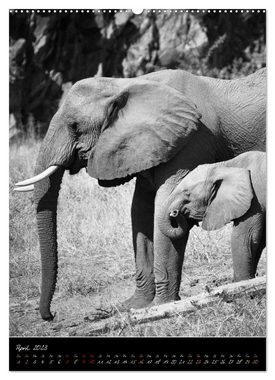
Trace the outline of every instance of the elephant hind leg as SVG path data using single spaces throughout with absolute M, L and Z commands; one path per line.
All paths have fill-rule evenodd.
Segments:
M 260 210 L 251 209 L 246 215 L 236 220 L 234 224 L 231 242 L 233 261 L 234 277 L 234 281 L 239 281 L 254 278 L 256 273 L 257 266 L 263 249 L 265 246 L 265 217 Z

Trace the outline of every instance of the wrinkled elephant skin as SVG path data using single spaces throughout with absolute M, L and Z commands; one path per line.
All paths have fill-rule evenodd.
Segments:
M 168 197 L 159 215 L 158 223 L 163 234 L 171 239 L 175 238 L 174 228 L 177 232 L 178 228 L 171 226 L 171 218 L 182 216 L 178 221 L 192 219 L 202 222 L 202 228 L 208 230 L 217 230 L 233 220 L 233 231 L 231 241 L 233 260 L 234 277 L 235 281 L 245 280 L 255 277 L 257 267 L 262 251 L 266 244 L 266 153 L 257 151 L 251 151 L 239 155 L 231 160 L 217 163 L 200 165 L 183 178 Z M 185 224 L 176 238 L 183 237 L 186 232 Z
M 229 159 L 243 152 L 254 149 L 265 150 L 265 115 L 266 101 L 265 68 L 249 76 L 231 81 L 196 76 L 180 70 L 165 70 L 130 79 L 102 78 L 91 78 L 76 82 L 52 120 L 37 159 L 36 175 L 51 167 L 60 167 L 55 173 L 34 184 L 42 267 L 42 279 L 40 309 L 42 317 L 47 320 L 52 320 L 50 305 L 55 288 L 57 271 L 56 210 L 59 190 L 64 170 L 69 170 L 73 175 L 83 167 L 104 186 L 115 186 L 137 176 L 132 208 L 133 243 L 136 263 L 136 290 L 132 298 L 125 302 L 124 306 L 138 308 L 148 305 L 155 297 L 157 303 L 178 299 L 182 265 L 188 233 L 176 240 L 169 239 L 161 232 L 156 221 L 161 205 L 179 181 L 191 170 L 200 164 Z M 188 224 L 187 229 L 191 228 L 192 224 Z

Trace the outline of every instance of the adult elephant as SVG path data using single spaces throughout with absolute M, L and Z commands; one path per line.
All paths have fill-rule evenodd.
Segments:
M 101 186 L 114 186 L 125 182 L 133 177 L 137 177 L 132 206 L 132 225 L 136 267 L 136 289 L 134 295 L 122 305 L 126 308 L 138 308 L 148 306 L 154 299 L 158 304 L 179 299 L 179 290 L 184 252 L 188 237 L 188 233 L 181 239 L 173 241 L 162 234 L 155 220 L 163 202 L 182 178 L 197 165 L 228 159 L 245 151 L 265 149 L 265 120 L 266 98 L 265 68 L 255 73 L 244 78 L 230 81 L 196 76 L 181 70 L 166 70 L 131 79 L 93 78 L 81 80 L 73 86 L 51 122 L 37 158 L 35 177 L 17 184 L 16 190 L 30 190 L 34 187 L 42 267 L 42 279 L 40 305 L 42 319 L 51 320 L 50 304 L 54 293 L 57 275 L 57 247 L 56 214 L 58 195 L 64 171 L 69 170 L 73 175 L 85 166 L 91 176 L 97 178 Z

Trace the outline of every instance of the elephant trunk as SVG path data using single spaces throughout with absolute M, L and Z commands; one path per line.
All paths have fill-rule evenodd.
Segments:
M 167 205 L 165 205 L 159 213 L 159 217 L 158 221 L 159 227 L 162 233 L 169 238 L 173 240 L 180 239 L 184 237 L 188 230 L 187 220 L 179 211 L 178 205 L 174 201 L 171 205 L 171 201 L 168 200 Z
M 60 167 L 54 174 L 35 185 L 35 190 L 34 194 L 36 206 L 36 214 L 40 246 L 42 279 L 41 283 L 40 310 L 41 315 L 44 320 L 52 320 L 53 317 L 50 311 L 50 307 L 55 288 L 57 277 L 57 226 L 56 222 L 57 218 L 57 202 L 61 183 L 64 172 L 64 168 Z
M 55 170 L 50 171 L 50 175 L 45 177 L 34 185 L 34 197 L 36 209 L 36 213 L 41 259 L 41 276 L 42 274 L 40 301 L 40 312 L 43 319 L 48 321 L 53 319 L 50 309 L 52 299 L 55 289 L 57 278 L 58 255 L 57 248 L 57 205 L 60 187 L 65 169 L 70 161 L 72 161 L 74 152 L 73 145 L 64 133 L 52 133 L 52 128 L 50 127 L 41 147 L 38 157 L 35 170 L 36 178 L 43 172 L 54 165 Z M 56 148 L 60 146 L 64 147 L 61 151 Z

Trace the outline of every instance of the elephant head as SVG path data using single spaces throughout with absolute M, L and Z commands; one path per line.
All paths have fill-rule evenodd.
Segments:
M 57 249 L 56 212 L 59 191 L 64 171 L 69 170 L 71 175 L 76 173 L 85 166 L 92 177 L 99 179 L 100 183 L 106 186 L 119 184 L 128 180 L 136 174 L 171 159 L 188 141 L 190 137 L 198 128 L 200 116 L 195 105 L 176 89 L 161 82 L 164 75 L 160 73 L 159 82 L 155 75 L 152 81 L 150 77 L 129 79 L 95 78 L 82 80 L 76 83 L 71 89 L 60 108 L 51 121 L 48 131 L 43 142 L 36 162 L 35 177 L 17 184 L 16 190 L 21 191 L 34 189 L 37 214 L 38 231 L 39 235 L 42 267 L 42 279 L 40 305 L 41 316 L 46 320 L 51 320 L 53 317 L 50 311 L 50 306 L 55 287 L 57 275 Z
M 171 239 L 181 238 L 186 232 L 186 220 L 202 221 L 202 228 L 206 230 L 215 230 L 220 228 L 231 221 L 240 217 L 246 213 L 250 207 L 253 196 L 253 192 L 249 170 L 235 167 L 226 167 L 219 164 L 206 164 L 199 166 L 182 179 L 180 183 L 175 188 L 169 197 L 166 204 L 160 214 L 159 222 L 159 226 L 162 232 Z

